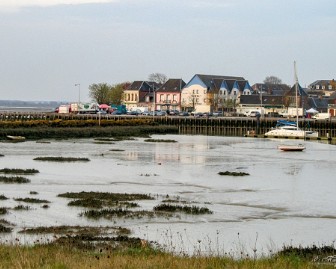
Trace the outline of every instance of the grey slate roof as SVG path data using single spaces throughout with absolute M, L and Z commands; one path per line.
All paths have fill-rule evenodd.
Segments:
M 284 102 L 284 98 L 283 96 L 263 95 L 262 96 L 255 94 L 251 94 L 253 95 L 241 95 L 240 98 L 240 104 L 245 105 L 257 105 L 261 104 L 261 96 L 262 98 L 262 105 L 265 106 L 283 106 Z
M 224 80 L 246 80 L 242 77 L 228 76 L 208 75 L 196 74 L 204 83 L 208 88 L 213 88 L 215 83 L 215 80 L 219 79 Z
M 156 92 L 181 92 L 181 89 L 187 84 L 181 79 L 170 79 L 160 87 Z

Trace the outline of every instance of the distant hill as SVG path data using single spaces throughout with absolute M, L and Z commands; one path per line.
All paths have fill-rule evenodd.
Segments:
M 69 102 L 53 101 L 31 101 L 11 100 L 0 100 L 0 111 L 18 111 L 16 112 L 22 111 L 20 112 L 26 111 L 24 112 L 33 111 L 43 111 L 47 112 L 49 111 L 53 111 L 62 104 L 65 104 Z

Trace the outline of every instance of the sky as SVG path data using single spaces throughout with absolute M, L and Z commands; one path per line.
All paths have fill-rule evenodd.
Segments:
M 336 78 L 336 0 L 160 0 L 0 0 L 0 100 L 51 101 L 90 101 L 88 86 L 95 83 L 107 83 L 111 85 L 127 81 L 146 80 L 151 73 L 163 73 L 169 78 L 181 78 L 187 83 L 196 74 L 242 76 L 251 84 L 260 83 L 268 76 L 275 76 L 291 86 L 294 82 L 294 71 L 293 62 L 296 61 L 299 83 L 304 87 L 317 80 Z

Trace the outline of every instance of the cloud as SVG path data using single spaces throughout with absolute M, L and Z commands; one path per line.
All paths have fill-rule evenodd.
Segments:
M 16 1 L 10 0 L 1 0 L 0 3 L 0 10 L 4 10 L 11 11 L 18 10 L 22 8 L 35 6 L 36 7 L 43 7 L 61 5 L 74 5 L 87 4 L 102 3 L 106 3 L 117 2 L 120 0 L 14 0 Z

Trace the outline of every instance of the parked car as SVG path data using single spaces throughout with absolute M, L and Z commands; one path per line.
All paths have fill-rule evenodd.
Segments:
M 215 112 L 214 112 L 211 114 L 215 117 L 219 117 L 223 116 L 223 112 L 219 111 Z
M 282 115 L 277 112 L 268 112 L 267 116 L 270 117 L 283 117 L 283 115 Z
M 157 111 L 156 114 L 156 116 L 166 116 L 167 115 L 166 111 Z
M 260 117 L 261 116 L 260 112 L 256 111 L 252 111 L 249 116 L 252 117 Z
M 180 111 L 179 116 L 189 116 L 190 114 L 188 112 L 184 111 L 185 112 L 181 112 Z
M 112 115 L 122 115 L 123 113 L 122 112 L 118 110 L 114 110 L 111 114 Z
M 252 117 L 260 117 L 260 115 L 261 115 L 259 111 L 255 110 L 251 110 L 253 111 L 249 111 L 245 112 L 245 116 Z
M 137 111 L 129 111 L 128 110 L 127 115 L 131 115 L 136 116 L 140 113 Z
M 170 110 L 169 113 L 169 115 L 179 115 L 180 112 L 177 110 Z

